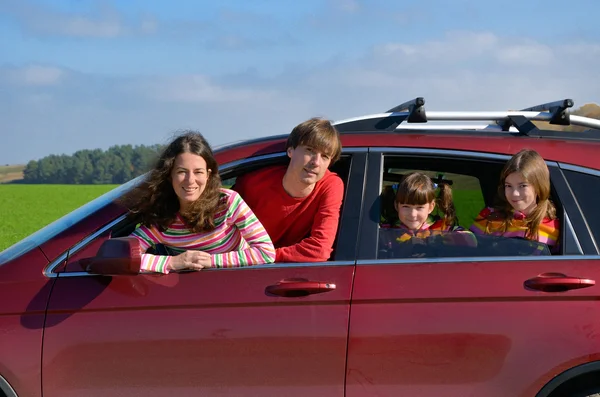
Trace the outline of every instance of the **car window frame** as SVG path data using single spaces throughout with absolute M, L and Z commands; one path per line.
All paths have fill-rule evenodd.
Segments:
M 590 235 L 587 231 L 581 229 L 580 220 L 581 214 L 573 201 L 572 193 L 564 190 L 564 176 L 560 173 L 559 164 L 553 161 L 545 161 L 551 170 L 553 186 L 557 184 L 556 193 L 560 199 L 564 214 L 561 218 L 561 237 L 561 243 L 565 242 L 580 250 L 578 254 L 563 254 L 539 257 L 533 256 L 460 257 L 438 258 L 425 258 L 377 259 L 379 222 L 377 222 L 379 211 L 378 199 L 382 188 L 382 182 L 384 167 L 384 157 L 391 155 L 400 155 L 421 156 L 434 159 L 436 156 L 453 157 L 460 159 L 506 162 L 510 159 L 511 155 L 506 155 L 473 151 L 448 149 L 430 149 L 403 147 L 373 147 L 369 149 L 368 162 L 363 206 L 365 209 L 362 216 L 357 264 L 439 262 L 459 262 L 472 261 L 483 262 L 544 260 L 587 259 L 598 255 L 595 251 L 585 250 L 582 243 L 589 244 Z
M 262 266 L 254 266 L 229 269 L 229 270 L 252 269 L 280 267 L 338 266 L 356 265 L 356 251 L 358 244 L 358 231 L 360 224 L 360 211 L 356 208 L 361 208 L 364 185 L 364 177 L 366 170 L 368 148 L 350 148 L 342 151 L 342 156 L 351 156 L 347 180 L 345 184 L 344 198 L 338 228 L 337 237 L 334 247 L 336 254 L 335 260 L 320 262 L 279 263 Z M 43 273 L 47 278 L 64 277 L 73 277 L 96 276 L 82 271 L 64 272 L 57 272 L 68 260 L 69 256 L 74 255 L 82 250 L 98 238 L 119 225 L 127 219 L 125 213 L 95 231 L 50 262 L 44 269 Z M 246 158 L 229 162 L 219 166 L 219 172 L 223 180 L 231 178 L 229 175 L 245 170 L 248 166 L 259 168 L 280 163 L 287 156 L 286 152 L 279 152 Z M 138 176 L 138 182 L 144 179 Z M 212 271 L 212 268 L 205 271 Z
M 565 186 L 571 193 L 575 204 L 579 210 L 581 217 L 579 220 L 583 229 L 584 226 L 589 233 L 595 251 L 600 255 L 600 231 L 597 236 L 587 220 L 591 216 L 587 212 L 585 208 L 582 207 L 576 195 L 571 186 L 572 185 L 572 181 L 570 177 L 571 173 L 579 173 L 590 176 L 595 177 L 600 181 L 600 170 L 563 163 L 559 163 L 560 170 L 565 180 Z

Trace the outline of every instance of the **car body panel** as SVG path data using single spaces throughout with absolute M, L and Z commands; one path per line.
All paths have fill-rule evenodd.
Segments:
M 356 270 L 349 338 L 347 397 L 408 395 L 421 397 L 438 396 L 456 397 L 477 396 L 497 397 L 512 396 L 535 396 L 526 392 L 531 389 L 537 392 L 554 372 L 565 365 L 577 365 L 600 357 L 600 317 L 595 315 L 600 308 L 600 286 L 562 292 L 548 293 L 526 289 L 523 282 L 542 273 L 557 272 L 600 281 L 599 259 L 579 260 L 476 261 L 415 261 L 404 263 L 361 262 Z
M 343 396 L 349 307 L 354 265 L 333 266 L 291 266 L 224 269 L 162 275 L 69 277 L 66 273 L 59 275 L 49 304 L 44 346 L 44 396 L 95 396 L 116 395 L 141 396 L 166 396 L 177 390 L 177 395 L 220 396 L 224 395 L 251 396 Z M 300 278 L 337 284 L 335 290 L 320 294 L 291 298 L 272 296 L 265 292 L 265 287 L 289 278 Z
M 0 375 L 5 378 L 12 388 L 19 391 L 19 396 L 34 397 L 41 397 L 41 376 L 40 372 L 41 352 L 46 307 L 51 291 L 54 280 L 43 276 L 42 269 L 48 262 L 41 250 L 35 248 L 26 253 L 17 260 L 0 267 Z

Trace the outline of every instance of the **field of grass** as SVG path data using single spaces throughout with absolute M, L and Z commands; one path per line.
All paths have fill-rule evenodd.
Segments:
M 480 190 L 458 190 L 453 191 L 453 198 L 460 226 L 465 228 L 469 228 L 478 214 L 484 207 L 484 201 Z
M 99 196 L 113 189 L 116 185 L 42 185 L 0 184 L 0 252 L 25 237 Z

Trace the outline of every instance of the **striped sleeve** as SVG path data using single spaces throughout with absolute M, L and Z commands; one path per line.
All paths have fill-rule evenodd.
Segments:
M 490 208 L 484 208 L 477 216 L 472 224 L 469 229 L 472 233 L 481 235 L 488 234 L 486 230 L 488 223 L 488 217 L 492 211 Z
M 545 244 L 549 246 L 554 246 L 558 244 L 560 232 L 560 224 L 558 219 L 552 219 L 544 218 L 539 228 L 538 233 L 538 241 Z
M 249 247 L 245 249 L 212 255 L 212 266 L 219 268 L 230 268 L 272 263 L 275 261 L 275 248 L 269 236 L 263 226 L 249 207 L 237 192 L 231 191 L 227 204 L 228 206 L 226 222 L 230 223 L 240 231 L 242 237 L 247 243 Z
M 171 257 L 167 256 L 149 254 L 145 253 L 149 248 L 161 242 L 160 236 L 156 228 L 154 227 L 149 228 L 145 226 L 140 226 L 134 230 L 134 232 L 130 235 L 134 237 L 140 242 L 141 260 L 140 272 L 156 272 L 165 274 L 169 274 L 169 264 Z

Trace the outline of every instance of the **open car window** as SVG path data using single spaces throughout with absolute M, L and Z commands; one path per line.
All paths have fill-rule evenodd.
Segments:
M 410 153 L 394 154 L 383 155 L 378 203 L 377 234 L 376 252 L 370 253 L 380 260 L 425 258 L 496 257 L 554 255 L 561 255 L 565 245 L 560 239 L 556 249 L 541 243 L 520 238 L 473 234 L 469 230 L 480 211 L 495 204 L 498 190 L 498 182 L 505 159 L 446 156 L 442 154 L 431 156 Z M 415 171 L 426 174 L 435 184 L 446 183 L 451 187 L 453 201 L 456 212 L 451 231 L 419 232 L 414 238 L 402 228 L 394 204 L 397 188 L 404 176 Z M 429 224 L 445 218 L 437 205 L 428 220 Z M 556 206 L 559 219 L 562 218 L 562 208 L 554 190 L 552 199 Z

